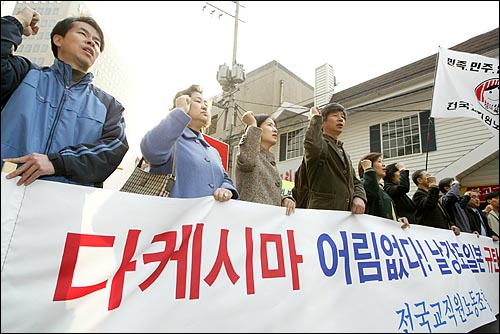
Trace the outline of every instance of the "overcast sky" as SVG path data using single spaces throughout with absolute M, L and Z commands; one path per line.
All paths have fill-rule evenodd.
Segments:
M 243 21 L 238 24 L 236 60 L 243 65 L 247 73 L 274 59 L 314 87 L 314 69 L 325 63 L 332 64 L 339 85 L 335 88 L 337 92 L 368 80 L 436 53 L 439 46 L 448 48 L 473 37 L 499 27 L 499 1 L 419 2 L 326 2 L 298 1 L 291 2 L 255 1 L 241 1 L 239 18 Z M 210 4 L 234 16 L 236 5 L 231 1 L 209 1 L 204 11 L 205 1 L 179 2 L 114 2 L 98 1 L 87 3 L 110 39 L 116 40 L 130 61 L 139 81 L 144 83 L 141 101 L 147 101 L 161 109 L 170 107 L 172 98 L 175 93 L 193 83 L 201 84 L 205 89 L 205 96 L 210 97 L 222 91 L 215 77 L 220 64 L 232 64 L 234 35 L 234 18 L 215 9 Z
M 338 92 L 436 53 L 439 46 L 448 48 L 478 35 L 499 27 L 499 1 L 460 1 L 448 2 L 434 1 L 374 2 L 296 1 L 290 2 L 256 1 L 241 1 L 238 29 L 236 60 L 243 65 L 247 73 L 274 59 L 314 87 L 314 69 L 325 63 L 332 64 L 339 85 L 335 88 Z M 121 49 L 139 86 L 134 105 L 125 107 L 141 115 L 132 120 L 141 119 L 145 128 L 129 125 L 141 134 L 163 117 L 169 107 L 174 94 L 194 83 L 204 86 L 206 98 L 222 92 L 216 76 L 219 65 L 233 62 L 234 23 L 235 3 L 231 1 L 197 1 L 185 2 L 133 1 L 129 2 L 87 1 L 88 6 L 110 40 Z
M 239 22 L 236 60 L 249 72 L 275 59 L 310 84 L 314 86 L 314 69 L 326 62 L 331 64 L 339 82 L 337 92 L 435 53 L 440 45 L 447 48 L 499 26 L 499 1 L 421 2 L 317 2 L 307 1 L 281 2 L 265 1 L 259 2 L 241 1 L 240 18 L 244 22 Z M 204 1 L 180 2 L 122 2 L 118 4 L 104 1 L 87 2 L 94 14 L 105 28 L 108 36 L 121 42 L 125 54 L 137 64 L 145 60 L 155 73 L 150 73 L 140 70 L 142 77 L 161 76 L 173 90 L 165 93 L 172 93 L 195 81 L 205 86 L 207 95 L 211 96 L 220 92 L 220 86 L 216 80 L 216 73 L 219 65 L 232 62 L 234 33 L 234 18 L 217 10 L 211 15 L 212 5 L 234 15 L 236 4 L 231 1 L 212 1 L 203 12 Z M 159 57 L 159 52 L 167 54 L 163 57 Z

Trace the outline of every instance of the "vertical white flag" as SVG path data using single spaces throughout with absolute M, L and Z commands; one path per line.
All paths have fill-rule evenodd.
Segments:
M 485 56 L 444 49 L 440 47 L 439 50 L 432 103 L 431 116 L 436 118 L 465 117 L 476 118 L 483 122 L 495 136 L 499 134 L 499 60 Z

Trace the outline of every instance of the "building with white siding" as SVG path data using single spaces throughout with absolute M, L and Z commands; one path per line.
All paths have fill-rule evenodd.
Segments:
M 356 166 L 360 158 L 370 151 L 383 152 L 386 164 L 399 161 L 404 162 L 410 172 L 423 168 L 436 176 L 437 180 L 447 177 L 456 177 L 461 183 L 463 190 L 480 189 L 482 196 L 494 190 L 498 192 L 499 178 L 499 145 L 498 140 L 481 121 L 471 118 L 429 118 L 434 84 L 434 76 L 437 53 L 428 57 L 333 95 L 332 100 L 340 103 L 348 108 L 348 120 L 342 138 L 357 170 Z M 449 49 L 458 51 L 482 55 L 498 59 L 499 55 L 499 32 L 498 28 L 456 45 Z M 401 135 L 408 122 L 414 131 L 409 137 Z M 412 184 L 411 194 L 416 190 L 416 186 Z
M 369 152 L 383 152 L 385 164 L 402 161 L 411 173 L 418 169 L 426 169 L 439 180 L 446 177 L 455 177 L 461 182 L 462 190 L 479 189 L 482 196 L 491 191 L 498 191 L 499 179 L 499 142 L 481 121 L 471 118 L 429 118 L 431 106 L 437 53 L 428 57 L 332 95 L 331 101 L 339 102 L 347 108 L 347 123 L 340 139 L 344 142 L 344 147 L 351 157 L 353 166 L 356 171 L 360 158 Z M 470 39 L 451 48 L 453 50 L 482 55 L 498 59 L 499 55 L 499 32 L 498 28 Z M 300 159 L 280 161 L 278 165 L 284 177 L 293 173 L 300 163 Z M 297 123 L 302 122 L 306 128 L 308 122 L 302 119 L 304 115 L 296 115 Z M 412 183 L 410 197 L 417 187 Z M 278 110 L 275 115 L 287 114 Z
M 334 73 L 333 66 L 327 63 L 315 68 L 315 77 L 314 100 L 316 106 L 322 106 L 328 103 L 330 99 L 334 92 L 334 88 L 336 83 Z

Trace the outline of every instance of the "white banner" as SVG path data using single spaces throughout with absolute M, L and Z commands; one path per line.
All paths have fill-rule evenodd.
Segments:
M 367 215 L 353 215 L 348 212 L 300 209 L 290 216 L 285 216 L 285 208 L 233 200 L 225 203 L 215 202 L 212 197 L 193 199 L 172 199 L 146 196 L 38 180 L 28 187 L 18 187 L 2 173 L 1 187 L 2 259 L 1 282 L 1 332 L 444 332 L 466 332 L 495 320 L 499 307 L 499 245 L 488 238 L 463 233 L 457 237 L 450 231 L 414 225 L 404 231 L 397 222 Z
M 494 58 L 440 48 L 439 49 L 432 104 L 431 116 L 436 118 L 465 117 L 476 118 L 483 122 L 494 135 L 498 136 L 499 128 L 499 60 Z

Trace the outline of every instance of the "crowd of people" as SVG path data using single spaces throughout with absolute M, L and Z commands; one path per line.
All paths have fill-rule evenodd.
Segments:
M 27 186 L 37 179 L 100 187 L 121 162 L 128 149 L 123 113 L 125 109 L 114 97 L 92 84 L 93 75 L 89 70 L 104 50 L 104 35 L 96 21 L 89 17 L 69 17 L 57 23 L 51 33 L 51 45 L 55 60 L 51 67 L 42 67 L 15 53 L 24 36 L 37 35 L 41 15 L 27 6 L 16 15 L 1 17 L 2 50 L 1 89 L 2 123 L 1 128 L 2 161 L 16 164 L 17 168 L 6 175 L 8 179 L 20 177 L 16 184 Z M 468 191 L 461 197 L 459 182 L 453 178 L 445 178 L 437 183 L 435 176 L 423 169 L 413 171 L 412 178 L 417 188 L 411 199 L 408 194 L 410 189 L 409 171 L 402 161 L 385 166 L 381 152 L 368 152 L 358 163 L 358 176 L 340 138 L 348 117 L 345 108 L 336 102 L 322 107 L 315 106 L 310 109 L 311 118 L 304 140 L 304 154 L 309 190 L 306 209 L 349 211 L 353 214 L 368 214 L 396 221 L 403 228 L 416 224 L 451 230 L 457 235 L 463 232 L 491 237 L 497 241 L 499 232 L 498 192 L 486 195 L 487 207 L 481 211 L 478 191 Z M 192 85 L 174 95 L 171 111 L 141 139 L 140 146 L 144 158 L 149 163 L 149 173 L 170 173 L 175 162 L 178 176 L 170 195 L 175 198 L 189 198 L 212 196 L 218 201 L 240 200 L 284 207 L 286 216 L 293 214 L 297 206 L 292 195 L 282 195 L 282 184 L 275 157 L 271 150 L 278 140 L 277 122 L 268 115 L 246 112 L 242 119 L 246 127 L 237 148 L 235 182 L 226 173 L 219 152 L 204 139 L 203 132 L 209 125 L 211 118 L 209 104 L 200 85 Z

